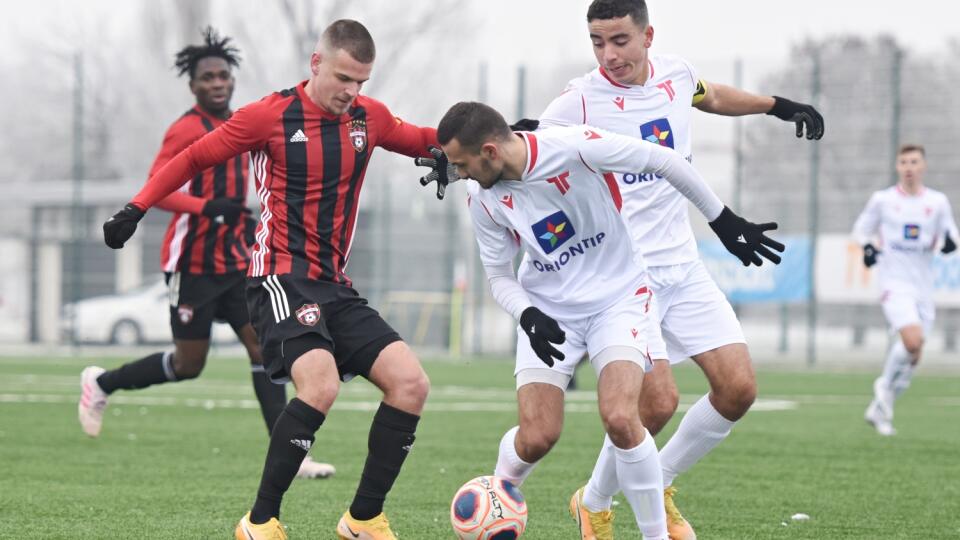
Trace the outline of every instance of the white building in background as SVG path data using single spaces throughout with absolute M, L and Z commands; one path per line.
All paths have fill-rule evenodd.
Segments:
M 36 341 L 52 343 L 60 340 L 64 305 L 74 299 L 129 290 L 142 282 L 144 266 L 144 243 L 156 241 L 158 232 L 152 221 L 147 222 L 144 234 L 140 235 L 124 250 L 112 251 L 103 244 L 100 229 L 102 222 L 125 202 L 125 198 L 143 181 L 139 180 L 123 181 L 85 181 L 79 185 L 67 179 L 33 182 L 5 181 L 3 185 L 6 198 L 0 201 L 0 272 L 0 342 Z M 75 197 L 74 190 L 82 187 L 81 197 Z M 79 213 L 72 212 L 76 203 Z

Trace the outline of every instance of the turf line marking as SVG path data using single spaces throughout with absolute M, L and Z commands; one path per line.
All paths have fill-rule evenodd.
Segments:
M 115 405 L 166 406 L 178 406 L 209 409 L 223 408 L 228 409 L 259 409 L 257 400 L 245 399 L 213 399 L 141 396 L 112 396 L 109 401 Z M 441 412 L 513 412 L 517 409 L 514 402 L 428 402 L 425 408 L 430 411 Z M 77 403 L 76 395 L 52 394 L 19 394 L 1 393 L 0 403 L 17 404 L 45 403 L 50 404 Z M 756 412 L 794 410 L 799 405 L 795 402 L 788 400 L 774 400 L 758 399 L 750 410 Z M 333 410 L 356 411 L 376 411 L 380 405 L 380 401 L 359 401 L 341 400 L 334 403 Z M 568 403 L 565 408 L 566 413 L 597 413 L 597 408 L 595 403 Z M 691 405 L 682 403 L 677 411 L 684 411 Z

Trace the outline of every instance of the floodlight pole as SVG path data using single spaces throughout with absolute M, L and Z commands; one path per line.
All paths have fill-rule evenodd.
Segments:
M 819 181 L 820 159 L 820 145 L 817 141 L 811 145 L 810 174 L 809 215 L 809 233 L 810 255 L 808 261 L 808 277 L 810 285 L 807 320 L 808 324 L 806 357 L 808 366 L 812 367 L 816 362 L 816 338 L 817 316 L 816 272 L 817 239 L 819 231 Z M 813 57 L 811 103 L 814 107 L 818 107 L 821 94 L 821 56 L 819 46 L 815 46 L 812 50 Z
M 74 69 L 73 116 L 72 196 L 71 211 L 72 230 L 70 237 L 70 245 L 72 265 L 72 271 L 69 277 L 70 302 L 75 303 L 81 299 L 83 282 L 82 251 L 81 247 L 86 231 L 86 226 L 83 214 L 82 199 L 83 179 L 85 175 L 84 148 L 84 88 L 83 55 L 81 50 L 75 52 L 73 60 Z M 71 329 L 70 342 L 72 346 L 77 346 L 77 309 L 72 309 L 70 317 Z

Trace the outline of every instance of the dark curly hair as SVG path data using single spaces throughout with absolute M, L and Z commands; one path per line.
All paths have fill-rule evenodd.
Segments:
M 188 73 L 191 80 L 193 80 L 198 62 L 203 58 L 212 57 L 218 57 L 224 59 L 231 67 L 239 67 L 240 58 L 238 49 L 230 44 L 232 38 L 228 37 L 221 38 L 217 31 L 211 26 L 207 26 L 202 32 L 204 40 L 203 45 L 188 45 L 176 54 L 174 67 L 178 70 L 178 77 Z
M 636 25 L 644 27 L 649 23 L 647 7 L 645 0 L 594 0 L 588 8 L 587 17 L 587 21 L 591 22 L 596 19 L 604 20 L 609 19 L 619 18 L 630 15 Z

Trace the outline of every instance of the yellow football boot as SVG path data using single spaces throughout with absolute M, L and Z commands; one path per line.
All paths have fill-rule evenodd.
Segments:
M 341 518 L 337 526 L 337 533 L 339 538 L 345 540 L 397 540 L 390 527 L 389 521 L 383 512 L 368 520 L 358 520 L 352 517 L 348 510 Z
M 670 540 L 696 540 L 696 535 L 690 524 L 688 523 L 679 511 L 673 501 L 673 497 L 676 493 L 677 489 L 671 486 L 664 490 L 664 500 L 667 519 L 667 527 Z
M 569 512 L 578 525 L 580 532 L 580 538 L 583 540 L 614 540 L 612 524 L 614 516 L 612 510 L 605 510 L 597 512 L 591 511 L 583 505 L 583 492 L 584 488 L 580 488 L 572 495 L 569 505 Z
M 235 530 L 235 536 L 236 540 L 287 540 L 287 536 L 284 528 L 276 518 L 272 518 L 267 522 L 263 524 L 254 524 L 250 522 L 250 513 L 248 512 L 240 521 Z

